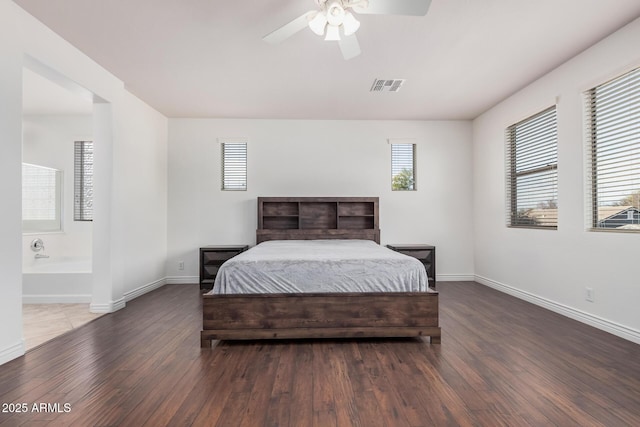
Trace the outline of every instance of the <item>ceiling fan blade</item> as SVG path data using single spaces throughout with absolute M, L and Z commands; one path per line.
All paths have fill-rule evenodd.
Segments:
M 431 4 L 431 0 L 369 0 L 367 7 L 357 6 L 352 7 L 354 11 L 360 14 L 379 14 L 402 15 L 425 16 Z
M 343 56 L 346 61 L 360 55 L 361 51 L 360 48 L 359 43 L 355 34 L 347 36 L 342 36 L 338 43 Z
M 310 11 L 297 18 L 279 28 L 263 37 L 263 40 L 269 43 L 273 44 L 277 44 L 281 42 L 295 34 L 308 26 L 308 16 L 313 13 L 316 13 L 316 11 Z

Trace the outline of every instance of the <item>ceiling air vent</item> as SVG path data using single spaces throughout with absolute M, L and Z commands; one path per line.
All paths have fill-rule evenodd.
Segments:
M 398 92 L 405 80 L 403 79 L 393 79 L 389 80 L 381 79 L 375 79 L 372 86 L 370 90 L 372 92 Z

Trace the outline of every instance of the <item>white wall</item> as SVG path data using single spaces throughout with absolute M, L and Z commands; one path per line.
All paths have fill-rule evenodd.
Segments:
M 131 94 L 124 93 L 122 109 L 125 118 L 134 118 L 136 120 L 122 119 L 120 128 L 122 143 L 114 146 L 114 187 L 113 202 L 114 206 L 113 231 L 119 238 L 115 244 L 115 250 L 119 254 L 115 280 L 121 282 L 125 299 L 129 300 L 142 293 L 164 284 L 167 249 L 167 142 L 168 134 L 167 119 Z
M 474 239 L 475 271 L 479 281 L 632 340 L 640 342 L 640 239 L 638 234 L 620 234 L 586 231 L 585 204 L 583 117 L 582 92 L 640 64 L 640 18 L 550 73 L 499 104 L 475 120 L 473 124 Z M 558 187 L 559 218 L 557 231 L 510 229 L 505 226 L 505 128 L 512 124 L 555 103 L 557 98 L 559 153 Z M 585 301 L 585 287 L 595 289 L 595 303 Z
M 92 222 L 74 221 L 73 217 L 74 205 L 74 141 L 92 140 L 92 115 L 25 115 L 23 119 L 23 162 L 54 168 L 63 171 L 63 231 L 52 233 L 31 233 L 23 235 L 23 266 L 27 267 L 34 262 L 34 253 L 30 248 L 30 242 L 35 238 L 40 238 L 44 241 L 46 254 L 52 257 L 75 257 L 80 256 L 91 257 Z
M 438 279 L 468 279 L 473 277 L 471 202 L 471 122 L 253 120 L 231 119 L 169 119 L 169 154 L 168 255 L 167 276 L 175 282 L 198 282 L 198 247 L 212 244 L 255 244 L 258 196 L 380 196 L 381 243 L 421 243 L 437 245 Z M 248 191 L 220 191 L 221 155 L 217 137 L 248 137 Z M 417 145 L 417 192 L 391 192 L 390 149 L 386 138 L 414 138 Z M 179 260 L 185 262 L 185 271 L 177 270 Z
M 167 119 L 137 100 L 124 89 L 123 83 L 9 0 L 0 0 L 0 129 L 2 152 L 0 159 L 0 196 L 4 202 L 0 213 L 0 293 L 0 324 L 0 364 L 23 353 L 21 307 L 21 262 L 22 248 L 21 225 L 21 201 L 22 69 L 25 64 L 40 64 L 41 68 L 95 94 L 93 126 L 95 157 L 94 183 L 96 192 L 93 228 L 93 249 L 94 291 L 92 307 L 105 311 L 111 311 L 124 306 L 125 300 L 164 283 L 163 266 L 166 254 L 166 166 L 164 158 L 166 154 Z M 130 155 L 143 154 L 148 165 L 143 167 L 132 167 Z M 145 199 L 132 206 L 132 195 L 145 194 Z M 140 181 L 132 183 L 133 179 L 140 176 Z
M 22 119 L 22 50 L 20 44 L 15 41 L 19 38 L 19 27 L 15 12 L 15 6 L 10 0 L 0 0 L 0 77 L 0 141 L 2 151 L 0 158 L 0 196 L 2 200 L 2 208 L 0 214 L 0 301 L 0 364 L 19 356 L 24 352 L 21 325 L 22 310 L 21 303 L 22 245 L 21 220 L 21 155 Z

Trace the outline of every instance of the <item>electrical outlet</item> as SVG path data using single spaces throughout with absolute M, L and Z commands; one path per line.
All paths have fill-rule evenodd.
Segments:
M 178 264 L 178 270 L 184 270 L 184 261 L 179 261 Z
M 593 302 L 594 302 L 595 298 L 595 293 L 593 288 L 588 287 L 586 288 L 585 289 L 585 297 L 586 301 Z

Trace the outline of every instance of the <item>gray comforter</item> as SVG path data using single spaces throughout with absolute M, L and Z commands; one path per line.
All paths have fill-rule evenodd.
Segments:
M 227 261 L 222 265 L 217 275 L 213 289 L 210 293 L 219 294 L 340 292 L 428 292 L 428 281 L 424 266 L 417 259 L 395 252 L 372 241 L 362 240 L 287 240 L 263 242 Z

